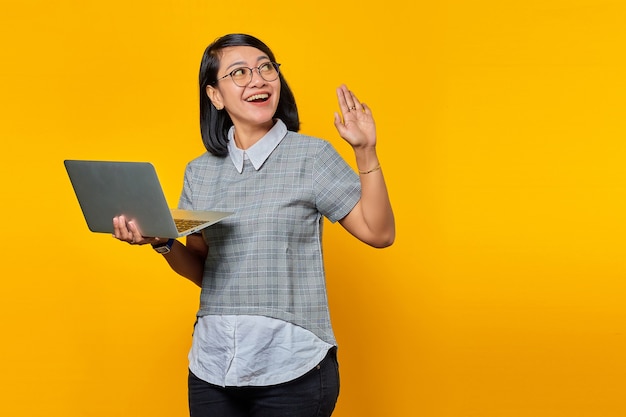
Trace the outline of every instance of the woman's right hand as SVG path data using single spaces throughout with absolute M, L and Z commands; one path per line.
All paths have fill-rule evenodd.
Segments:
M 122 215 L 113 218 L 113 224 L 114 230 L 113 237 L 119 240 L 124 241 L 132 245 L 156 244 L 167 240 L 167 238 L 143 237 L 136 224 L 132 220 L 128 220 Z
M 172 251 L 165 255 L 164 257 L 170 266 L 175 272 L 191 281 L 198 286 L 202 285 L 205 261 L 208 251 L 208 247 L 201 234 L 192 234 L 187 236 L 186 245 L 176 240 L 172 247 Z M 117 239 L 133 245 L 156 244 L 166 242 L 170 239 L 164 237 L 146 237 L 142 235 L 137 225 L 131 220 L 128 220 L 122 215 L 113 218 L 113 222 L 114 230 L 113 237 Z

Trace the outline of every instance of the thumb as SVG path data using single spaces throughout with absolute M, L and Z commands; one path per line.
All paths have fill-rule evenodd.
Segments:
M 334 114 L 334 124 L 337 130 L 340 134 L 341 135 L 345 128 L 344 124 L 343 124 L 339 115 L 336 111 Z

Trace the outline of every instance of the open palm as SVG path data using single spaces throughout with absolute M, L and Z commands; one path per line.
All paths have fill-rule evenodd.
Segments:
M 344 84 L 336 90 L 341 114 L 335 113 L 335 118 L 334 123 L 337 130 L 341 137 L 349 143 L 353 148 L 364 147 L 372 147 L 376 145 L 376 129 L 371 110 L 365 103 L 361 103 L 354 94 Z

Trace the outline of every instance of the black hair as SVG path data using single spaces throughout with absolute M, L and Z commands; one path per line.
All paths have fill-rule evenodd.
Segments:
M 202 140 L 207 151 L 216 156 L 227 156 L 228 132 L 233 123 L 226 111 L 218 111 L 211 102 L 206 93 L 206 87 L 217 83 L 217 74 L 220 64 L 221 50 L 227 47 L 238 46 L 250 46 L 258 49 L 267 55 L 272 62 L 276 62 L 275 57 L 269 47 L 260 40 L 250 35 L 244 34 L 229 34 L 215 40 L 205 49 L 202 59 L 199 73 L 200 101 L 200 125 Z M 279 72 L 279 77 L 281 85 L 278 107 L 273 117 L 281 119 L 286 125 L 288 130 L 299 132 L 300 123 L 295 98 L 283 75 Z

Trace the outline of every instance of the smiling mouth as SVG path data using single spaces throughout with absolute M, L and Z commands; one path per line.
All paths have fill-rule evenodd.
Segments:
M 247 102 L 255 102 L 253 103 L 263 102 L 267 101 L 269 99 L 270 95 L 266 93 L 262 93 L 264 94 L 256 94 L 246 99 Z

